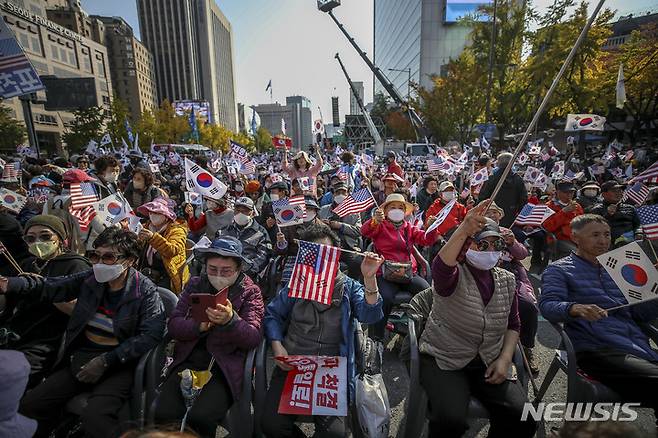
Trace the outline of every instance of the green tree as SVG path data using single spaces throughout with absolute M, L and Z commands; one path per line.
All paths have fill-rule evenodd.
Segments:
M 146 110 L 142 112 L 142 113 L 134 128 L 139 135 L 141 145 L 149 145 L 153 143 L 157 143 L 156 139 L 159 129 L 155 114 L 151 110 Z
M 546 127 L 548 121 L 557 117 L 566 117 L 567 113 L 594 112 L 605 106 L 606 96 L 600 93 L 601 76 L 603 72 L 604 53 L 602 47 L 611 32 L 609 23 L 615 13 L 607 9 L 600 12 L 564 75 L 551 99 L 549 107 L 543 117 L 543 123 Z M 575 4 L 575 0 L 559 0 L 551 6 L 539 20 L 540 27 L 532 36 L 532 51 L 526 62 L 526 68 L 529 78 L 528 82 L 536 97 L 533 107 L 537 107 L 569 53 L 588 19 L 587 3 L 581 2 L 567 19 L 562 19 Z
M 474 125 L 483 118 L 484 104 L 485 100 L 484 93 L 486 81 L 486 73 L 481 66 L 476 63 L 473 54 L 466 50 L 460 57 L 452 61 L 448 65 L 446 77 L 433 76 L 433 88 L 429 90 L 422 88 L 418 88 L 419 99 L 415 103 L 435 141 L 441 144 L 445 144 L 451 140 L 456 140 L 463 144 L 471 138 Z
M 121 144 L 121 140 L 124 139 L 128 142 L 128 136 L 124 121 L 129 120 L 130 112 L 128 105 L 125 101 L 121 99 L 115 94 L 111 103 L 109 111 L 107 113 L 107 130 L 112 138 L 113 144 L 118 148 Z M 133 134 L 135 131 L 135 127 L 133 123 Z
M 649 138 L 655 138 L 657 133 L 653 123 L 658 113 L 658 57 L 658 25 L 650 23 L 632 32 L 631 37 L 615 51 L 608 52 L 603 60 L 604 66 L 599 88 L 601 96 L 605 97 L 606 101 L 598 111 L 613 119 L 624 120 L 627 114 L 634 120 L 628 131 L 631 142 L 635 144 L 642 130 Z M 627 102 L 622 110 L 616 108 L 616 86 L 619 64 L 623 64 Z
M 264 152 L 275 148 L 272 143 L 272 136 L 268 130 L 264 127 L 260 126 L 257 131 L 254 140 L 255 148 L 257 152 Z
M 371 117 L 375 118 L 379 118 L 382 120 L 386 120 L 391 111 L 391 102 L 389 97 L 381 92 L 377 92 L 373 98 L 373 104 L 372 108 L 370 112 Z
M 3 105 L 0 105 L 0 138 L 2 138 L 2 143 L 5 148 L 11 148 L 15 151 L 15 146 L 21 144 L 26 140 L 27 132 L 24 125 L 11 116 L 11 110 L 7 107 Z
M 63 136 L 63 139 L 67 146 L 70 153 L 78 153 L 85 149 L 90 140 L 98 141 L 102 137 L 105 120 L 105 113 L 101 107 L 91 107 L 87 109 L 73 111 L 74 119 L 71 125 Z

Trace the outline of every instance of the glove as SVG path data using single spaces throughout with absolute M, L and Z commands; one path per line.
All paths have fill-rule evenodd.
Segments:
M 102 376 L 105 372 L 108 366 L 104 355 L 101 355 L 94 358 L 84 365 L 78 373 L 76 377 L 80 382 L 92 384 L 97 382 Z

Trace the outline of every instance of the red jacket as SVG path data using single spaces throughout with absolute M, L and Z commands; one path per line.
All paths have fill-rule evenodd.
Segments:
M 384 257 L 386 260 L 396 262 L 409 262 L 411 259 L 413 272 L 417 272 L 417 264 L 415 259 L 411 255 L 412 245 L 427 246 L 433 245 L 440 236 L 437 230 L 434 230 L 426 236 L 423 230 L 405 221 L 399 229 L 396 229 L 392 222 L 386 220 L 382 223 L 374 223 L 373 218 L 362 224 L 361 231 L 362 235 L 372 240 L 378 254 Z
M 553 200 L 547 203 L 548 207 L 555 212 L 555 213 L 543 222 L 542 227 L 546 230 L 554 234 L 558 240 L 569 241 L 571 240 L 571 229 L 570 224 L 571 220 L 577 216 L 584 214 L 583 208 L 578 203 L 574 210 L 567 212 L 562 211 L 562 206 Z
M 404 172 L 400 165 L 395 161 L 394 162 L 389 164 L 388 167 L 387 173 L 391 173 L 395 174 L 404 179 Z
M 444 235 L 457 226 L 464 220 L 468 209 L 457 201 L 444 221 L 437 229 L 440 235 Z M 437 198 L 428 209 L 425 217 L 429 218 L 431 216 L 437 216 L 447 203 L 445 203 L 441 198 Z

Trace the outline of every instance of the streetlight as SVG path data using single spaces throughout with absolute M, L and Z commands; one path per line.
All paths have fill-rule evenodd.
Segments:
M 406 69 L 397 69 L 391 68 L 387 69 L 390 71 L 401 72 L 406 72 L 408 73 L 407 94 L 407 103 L 409 103 L 410 99 L 410 91 L 411 73 L 411 69 L 410 67 Z

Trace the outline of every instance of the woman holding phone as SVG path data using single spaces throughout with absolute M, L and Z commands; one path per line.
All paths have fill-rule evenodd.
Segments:
M 187 417 L 187 424 L 203 437 L 214 437 L 216 428 L 241 393 L 244 362 L 248 351 L 259 345 L 263 335 L 261 324 L 265 312 L 260 289 L 242 270 L 249 261 L 243 256 L 242 245 L 236 238 L 223 237 L 214 240 L 209 247 L 195 250 L 195 257 L 204 263 L 205 273 L 198 277 L 193 277 L 186 286 L 168 324 L 169 333 L 175 341 L 174 359 L 167 371 L 167 377 L 157 402 L 156 413 L 156 424 L 179 423 L 185 414 L 185 403 L 180 390 L 180 372 L 186 369 L 194 371 L 210 370 L 212 374 L 210 381 L 204 386 Z M 192 302 L 198 301 L 196 294 L 219 294 L 226 288 L 228 288 L 228 298 L 223 305 L 217 300 L 216 308 L 206 308 L 204 321 L 193 318 Z

